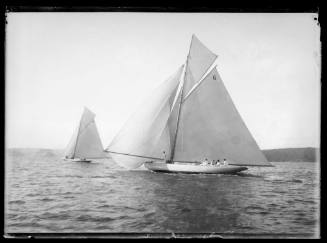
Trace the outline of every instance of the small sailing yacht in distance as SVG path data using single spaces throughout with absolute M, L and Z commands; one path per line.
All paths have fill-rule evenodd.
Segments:
M 74 133 L 66 149 L 65 154 L 65 160 L 68 160 L 76 162 L 91 162 L 92 159 L 105 157 L 103 150 L 103 146 L 94 120 L 95 114 L 88 109 L 89 108 L 84 107 L 84 111 L 80 120 L 79 124 Z
M 131 169 L 144 165 L 149 170 L 160 172 L 196 173 L 205 173 L 226 174 L 239 172 L 248 169 L 244 166 L 272 166 L 264 156 L 238 112 L 219 75 L 216 66 L 210 68 L 218 57 L 199 41 L 197 37 L 193 35 L 185 65 L 179 68 L 176 73 L 155 90 L 142 106 L 127 122 L 111 143 L 106 150 L 115 161 L 122 166 Z M 211 162 L 226 159 L 227 163 L 222 164 Z M 205 159 L 208 163 L 202 163 Z

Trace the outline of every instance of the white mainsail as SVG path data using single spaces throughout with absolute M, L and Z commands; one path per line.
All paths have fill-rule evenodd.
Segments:
M 217 56 L 207 48 L 193 35 L 184 73 L 183 80 L 180 80 L 182 72 L 182 67 L 153 93 L 146 102 L 125 125 L 106 150 L 115 161 L 122 166 L 130 169 L 138 167 L 150 159 L 163 160 L 162 151 L 166 152 L 166 159 L 185 162 L 201 161 L 205 158 L 213 160 L 226 158 L 230 164 L 260 166 L 271 166 L 259 148 L 243 121 L 231 99 L 216 69 L 209 70 Z
M 103 150 L 103 146 L 100 137 L 94 120 L 95 114 L 85 107 L 79 125 L 75 131 L 70 142 L 67 147 L 65 155 L 66 157 L 71 159 L 76 158 L 89 158 L 87 159 L 96 158 L 102 158 L 106 156 Z
M 110 156 L 121 166 L 131 169 L 139 167 L 142 164 L 148 159 L 143 157 L 162 156 L 162 150 L 160 155 L 155 145 L 160 141 L 161 145 L 166 152 L 169 148 L 169 138 L 165 137 L 167 131 L 164 132 L 166 124 L 171 112 L 172 104 L 176 94 L 183 69 L 182 65 L 174 75 L 173 75 L 156 89 L 126 123 L 107 148 L 106 151 L 110 152 Z M 130 155 L 137 155 L 135 156 L 128 156 Z
M 174 161 L 201 161 L 207 157 L 209 161 L 213 160 L 226 158 L 230 164 L 245 165 L 255 165 L 259 166 L 266 165 L 270 165 L 256 143 L 239 114 L 215 67 L 208 74 L 190 94 L 183 102 L 181 108 L 180 119 L 176 143 Z

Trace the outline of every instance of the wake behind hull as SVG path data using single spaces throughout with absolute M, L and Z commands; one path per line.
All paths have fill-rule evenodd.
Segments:
M 180 163 L 168 164 L 161 162 L 155 162 L 150 161 L 152 162 L 145 162 L 144 165 L 146 168 L 152 171 L 158 172 L 173 173 L 195 173 L 216 174 L 234 174 L 241 171 L 247 170 L 247 167 L 239 166 L 226 165 L 222 166 L 212 165 L 204 165 L 206 166 L 200 165 L 184 164 Z

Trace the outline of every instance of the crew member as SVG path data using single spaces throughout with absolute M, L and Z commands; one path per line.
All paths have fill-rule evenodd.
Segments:
M 208 159 L 206 157 L 203 163 L 203 165 L 208 165 L 209 163 L 208 164 Z

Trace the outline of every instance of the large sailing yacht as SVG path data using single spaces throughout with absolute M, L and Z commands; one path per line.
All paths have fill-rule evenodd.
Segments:
M 250 166 L 272 166 L 264 156 L 242 119 L 225 87 L 214 63 L 217 56 L 201 43 L 197 37 L 193 34 L 186 62 L 175 73 L 157 88 L 127 122 L 113 140 L 106 150 L 117 163 L 125 168 L 132 169 L 139 167 L 143 164 L 149 170 L 160 172 L 205 173 L 234 173 L 245 170 Z M 214 162 L 219 161 L 225 160 L 224 164 Z M 201 163 L 205 160 L 210 163 Z
M 66 149 L 64 159 L 67 160 L 77 162 L 91 162 L 92 159 L 101 158 L 105 157 L 105 153 L 103 151 L 103 146 L 101 141 L 99 135 L 94 119 L 96 115 L 87 108 L 85 106 L 82 116 L 76 129 Z

